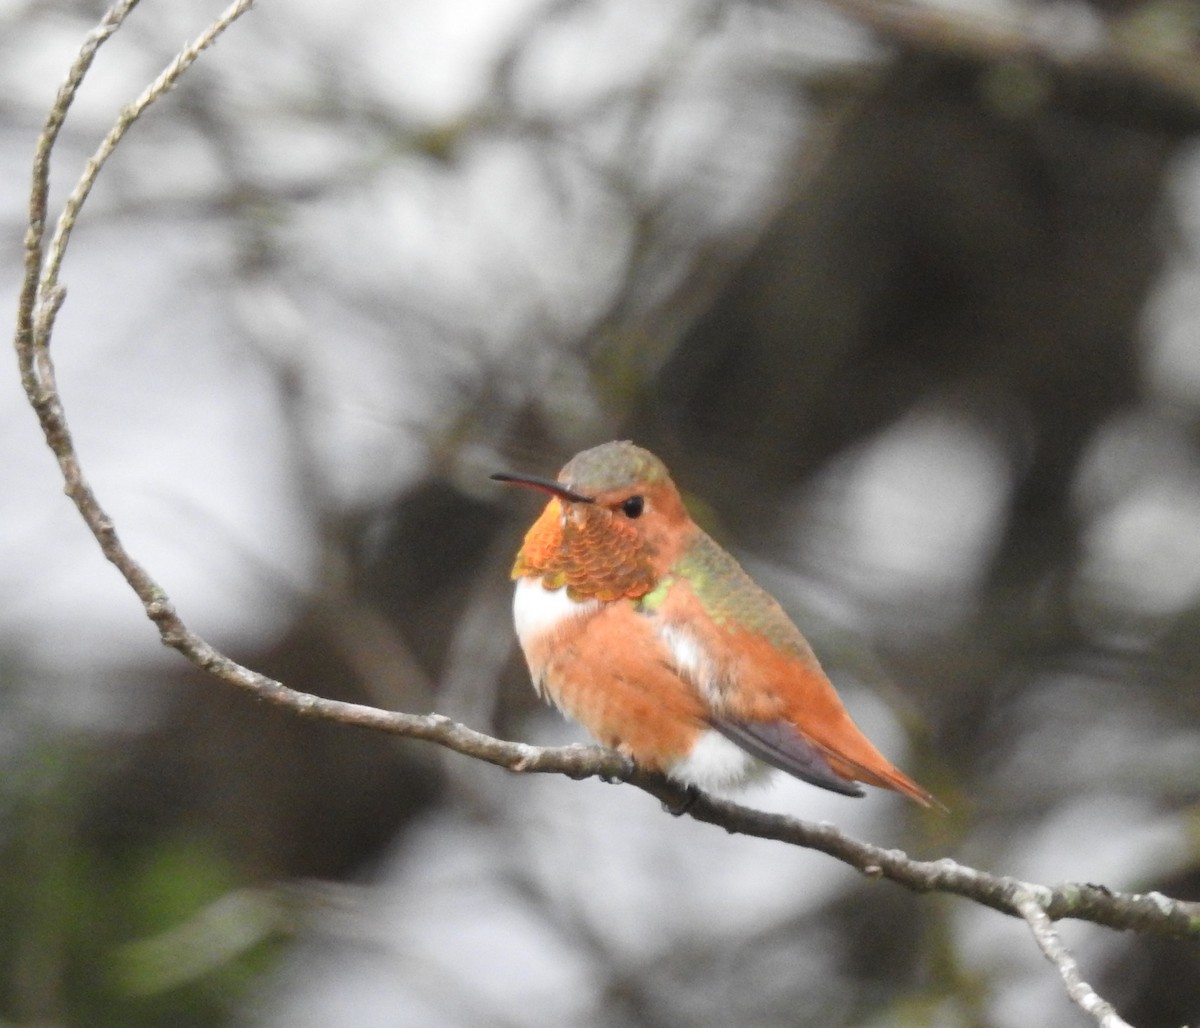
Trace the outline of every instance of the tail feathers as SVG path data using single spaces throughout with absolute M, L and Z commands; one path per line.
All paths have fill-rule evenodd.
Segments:
M 827 747 L 820 746 L 830 767 L 837 773 L 851 779 L 875 786 L 892 790 L 905 795 L 924 806 L 948 813 L 948 808 L 929 792 L 912 779 L 881 757 L 875 767 L 870 767 L 835 752 Z

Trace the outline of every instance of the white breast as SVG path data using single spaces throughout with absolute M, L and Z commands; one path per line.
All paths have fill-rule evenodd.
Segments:
M 513 610 L 516 631 L 523 648 L 528 648 L 534 639 L 559 626 L 566 620 L 586 615 L 596 610 L 600 604 L 597 600 L 575 600 L 570 597 L 565 586 L 555 590 L 546 589 L 539 580 L 531 577 L 522 577 L 517 582 L 514 593 Z

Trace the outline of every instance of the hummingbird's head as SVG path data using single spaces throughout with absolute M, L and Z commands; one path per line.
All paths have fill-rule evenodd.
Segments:
M 628 442 L 611 442 L 579 453 L 562 468 L 557 480 L 499 472 L 491 478 L 537 489 L 551 495 L 550 502 L 528 533 L 513 568 L 513 577 L 536 576 L 550 589 L 566 586 L 571 597 L 609 600 L 640 597 L 651 591 L 683 546 L 692 523 L 664 464 L 655 455 Z

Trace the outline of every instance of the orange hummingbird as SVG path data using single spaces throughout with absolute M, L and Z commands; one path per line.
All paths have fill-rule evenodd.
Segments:
M 760 761 L 810 783 L 851 797 L 864 795 L 857 782 L 895 790 L 924 805 L 938 804 L 932 795 L 886 760 L 853 722 L 805 639 L 775 600 L 756 585 L 738 563 L 692 520 L 662 461 L 629 442 L 610 442 L 579 453 L 564 466 L 556 480 L 500 472 L 491 478 L 541 490 L 552 497 L 526 536 L 513 566 L 515 627 L 537 691 L 587 728 L 596 739 L 644 767 L 706 790 L 742 784 L 762 770 Z

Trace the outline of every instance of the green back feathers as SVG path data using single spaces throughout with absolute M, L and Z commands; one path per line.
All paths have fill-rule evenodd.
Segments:
M 688 582 L 708 614 L 719 625 L 731 630 L 738 628 L 762 636 L 780 651 L 808 660 L 814 659 L 811 649 L 779 604 L 755 583 L 735 559 L 706 534 L 702 530 L 676 563 L 674 573 Z

